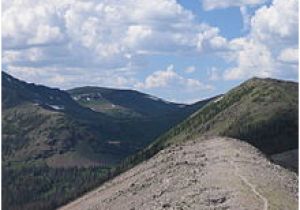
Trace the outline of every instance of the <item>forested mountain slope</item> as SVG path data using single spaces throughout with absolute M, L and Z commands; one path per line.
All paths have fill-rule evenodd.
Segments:
M 110 104 L 117 104 L 136 114 L 136 115 L 108 112 L 103 106 L 95 110 L 78 100 L 74 100 L 74 96 L 65 91 L 40 85 L 26 83 L 2 72 L 2 137 L 3 209 L 50 209 L 61 204 L 100 183 L 111 176 L 110 169 L 120 161 L 147 145 L 164 132 L 184 119 L 190 114 L 213 99 L 209 99 L 192 105 L 176 104 L 155 99 L 155 97 L 134 91 L 111 90 L 102 88 L 95 89 L 105 90 L 105 100 L 111 100 Z M 138 107 L 130 106 L 132 100 L 141 101 Z M 21 182 L 23 187 L 18 187 Z M 95 102 L 101 102 L 96 98 Z
M 253 78 L 231 90 L 218 99 L 209 103 L 182 122 L 161 136 L 151 145 L 136 155 L 129 158 L 124 164 L 125 166 L 132 165 L 148 158 L 160 150 L 168 146 L 206 135 L 207 136 L 215 135 L 232 137 L 246 141 L 259 149 L 267 155 L 271 155 L 295 149 L 298 149 L 298 83 L 271 79 L 265 79 Z

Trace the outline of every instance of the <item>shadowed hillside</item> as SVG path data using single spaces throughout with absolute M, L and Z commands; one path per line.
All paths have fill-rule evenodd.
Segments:
M 111 176 L 110 169 L 126 157 L 144 147 L 170 128 L 213 99 L 209 99 L 192 105 L 176 104 L 160 100 L 152 96 L 134 91 L 113 90 L 102 88 L 83 89 L 84 93 L 78 93 L 81 88 L 77 89 L 77 96 L 71 95 L 67 92 L 40 85 L 30 84 L 14 78 L 2 71 L 2 135 L 3 209 L 50 209 L 98 185 Z M 96 97 L 94 90 L 100 90 L 105 99 Z M 117 106 L 117 111 L 113 109 L 107 110 L 107 104 Z M 96 104 L 95 110 L 90 105 L 87 101 Z M 19 187 L 20 182 L 25 187 Z

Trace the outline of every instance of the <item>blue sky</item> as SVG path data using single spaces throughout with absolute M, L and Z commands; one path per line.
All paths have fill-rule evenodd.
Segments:
M 231 88 L 254 76 L 298 80 L 298 5 L 297 0 L 207 0 L 129 0 L 125 1 L 109 0 L 89 0 L 85 1 L 67 0 L 14 0 L 3 2 L 2 9 L 2 69 L 22 80 L 65 89 L 88 85 L 135 89 L 172 101 L 190 103 L 225 92 Z
M 200 1 L 198 0 L 191 0 L 187 1 L 185 0 L 182 0 L 178 1 L 182 6 L 191 11 L 196 15 L 196 18 L 199 23 L 204 22 L 210 24 L 211 26 L 218 27 L 220 30 L 220 34 L 225 37 L 230 38 L 235 38 L 241 36 L 243 32 L 243 22 L 239 7 L 231 7 L 223 9 L 220 9 L 205 11 L 202 6 Z

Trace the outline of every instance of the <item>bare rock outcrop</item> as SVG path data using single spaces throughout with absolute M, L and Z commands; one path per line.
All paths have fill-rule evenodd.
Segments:
M 298 175 L 270 162 L 265 156 L 252 146 L 238 140 L 220 137 L 213 137 L 205 140 L 190 141 L 181 145 L 173 146 L 161 151 L 157 155 L 99 187 L 99 188 L 60 208 L 60 210 L 137 210 L 182 209 L 221 210 L 229 209 L 236 210 L 278 210 L 289 209 L 294 210 L 298 209 Z

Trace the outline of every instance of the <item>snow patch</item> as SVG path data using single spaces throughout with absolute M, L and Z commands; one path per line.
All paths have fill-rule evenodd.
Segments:
M 121 142 L 119 141 L 111 140 L 107 142 L 108 144 L 115 145 L 120 145 Z
M 160 98 L 154 96 L 148 95 L 149 96 L 145 96 L 148 98 L 155 101 L 159 101 L 163 102 L 167 104 L 171 104 L 172 102 L 167 101 Z
M 223 99 L 223 96 L 220 97 L 214 100 L 214 103 L 218 102 Z
M 63 110 L 64 108 L 64 106 L 60 105 L 47 105 L 50 107 L 56 110 Z
M 148 98 L 152 100 L 159 101 L 162 99 L 158 99 L 160 98 L 153 96 L 149 95 L 145 97 Z

